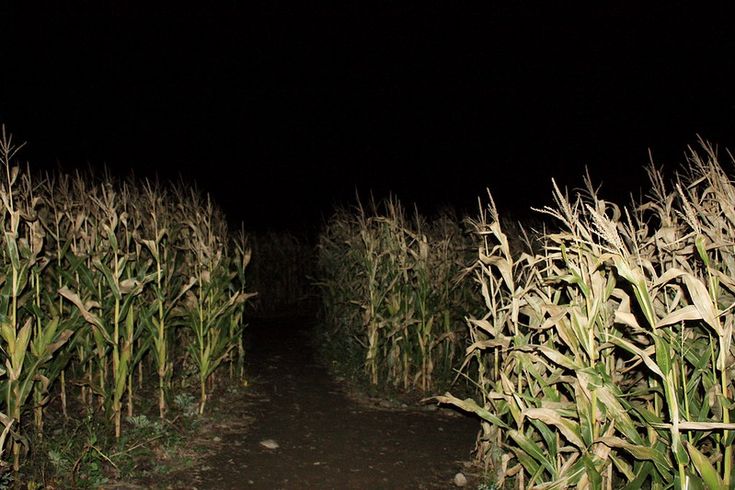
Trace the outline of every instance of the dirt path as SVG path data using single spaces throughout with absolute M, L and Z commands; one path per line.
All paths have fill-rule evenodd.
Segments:
M 399 489 L 451 488 L 453 475 L 462 467 L 460 461 L 469 459 L 478 426 L 475 420 L 414 408 L 381 409 L 350 400 L 315 359 L 306 337 L 308 330 L 298 318 L 261 321 L 249 328 L 249 342 L 251 355 L 249 359 L 250 387 L 226 407 L 225 419 L 232 421 L 217 428 L 216 449 L 200 469 L 191 475 L 197 488 L 230 489 Z M 280 447 L 270 450 L 260 443 L 265 440 L 274 440 Z

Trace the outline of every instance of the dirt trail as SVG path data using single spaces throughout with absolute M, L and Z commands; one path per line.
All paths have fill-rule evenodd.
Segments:
M 248 328 L 250 388 L 226 407 L 226 418 L 241 422 L 223 426 L 217 437 L 217 449 L 192 476 L 197 488 L 228 489 L 395 489 L 451 488 L 453 475 L 462 467 L 459 461 L 469 459 L 478 426 L 472 419 L 411 408 L 391 410 L 376 408 L 350 400 L 317 361 L 307 339 L 308 329 L 303 319 L 292 317 L 279 320 L 260 321 Z M 280 446 L 274 450 L 263 447 L 260 443 L 270 438 Z

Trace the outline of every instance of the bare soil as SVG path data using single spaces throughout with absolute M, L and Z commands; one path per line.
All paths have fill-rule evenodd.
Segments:
M 336 382 L 317 359 L 309 340 L 310 319 L 292 316 L 279 319 L 260 320 L 248 327 L 249 365 L 249 386 L 222 397 L 212 405 L 213 416 L 192 445 L 192 449 L 206 453 L 193 468 L 169 477 L 164 485 L 170 488 L 235 489 L 453 489 L 452 479 L 470 457 L 478 427 L 477 421 L 448 410 L 430 410 L 425 407 L 349 396 L 345 384 Z M 268 448 L 271 442 L 276 442 L 278 448 Z

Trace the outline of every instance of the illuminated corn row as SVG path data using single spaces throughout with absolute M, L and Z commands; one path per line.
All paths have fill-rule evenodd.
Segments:
M 448 394 L 438 399 L 476 413 L 483 420 L 477 455 L 498 487 L 509 484 L 519 488 L 733 488 L 733 364 L 734 353 L 732 342 L 735 295 L 735 188 L 707 145 L 703 155 L 692 154 L 689 163 L 669 189 L 660 171 L 650 168 L 651 194 L 631 209 L 602 200 L 587 179 L 586 191 L 571 198 L 555 187 L 555 205 L 544 210 L 556 223 L 560 231 L 544 234 L 544 254 L 512 255 L 493 204 L 475 225 L 481 250 L 474 271 L 488 311 L 468 321 L 472 341 L 465 364 L 475 367 L 480 391 L 476 399 L 460 399 Z
M 164 418 L 176 376 L 184 382 L 190 373 L 197 379 L 201 414 L 212 388 L 214 371 L 225 361 L 239 367 L 236 373 L 242 377 L 242 319 L 246 302 L 252 295 L 246 292 L 245 271 L 251 257 L 244 232 L 232 237 L 221 211 L 207 197 L 183 186 L 169 187 L 149 182 L 118 182 L 109 177 L 50 175 L 36 181 L 12 163 L 17 149 L 3 130 L 0 151 L 4 173 L 0 187 L 2 242 L 0 253 L 0 346 L 2 350 L 0 420 L 4 429 L 0 435 L 0 458 L 10 453 L 16 472 L 22 461 L 22 447 L 28 445 L 30 429 L 36 437 L 43 437 L 44 414 L 53 395 L 58 394 L 61 410 L 66 417 L 71 396 L 77 396 L 84 407 L 95 407 L 107 414 L 117 438 L 124 429 L 124 417 L 133 416 L 137 387 L 150 377 L 154 380 L 159 415 Z M 190 366 L 192 373 L 175 370 L 174 366 Z M 25 422 L 32 413 L 32 424 Z

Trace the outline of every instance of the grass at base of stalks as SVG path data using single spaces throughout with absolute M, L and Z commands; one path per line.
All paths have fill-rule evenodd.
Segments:
M 140 413 L 150 413 L 123 419 L 124 433 L 117 441 L 114 430 L 105 419 L 104 412 L 78 403 L 70 404 L 68 420 L 63 418 L 60 411 L 51 411 L 55 415 L 47 417 L 43 439 L 31 436 L 32 453 L 28 454 L 16 478 L 10 470 L 0 476 L 0 489 L 17 482 L 27 488 L 93 488 L 123 482 L 148 487 L 164 480 L 170 475 L 193 467 L 200 455 L 191 449 L 190 443 L 207 419 L 197 415 L 197 388 L 192 384 L 191 388 L 177 395 L 166 418 L 162 420 L 157 416 L 156 398 L 153 385 L 140 400 Z

